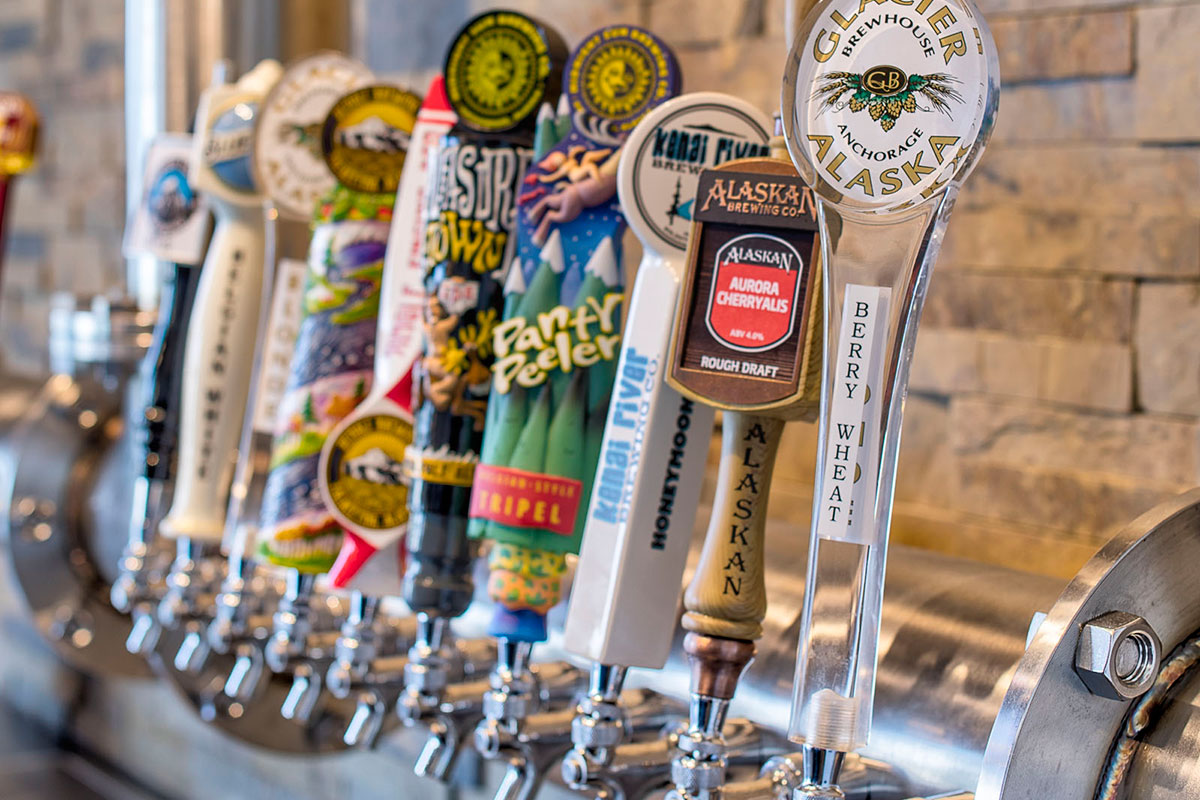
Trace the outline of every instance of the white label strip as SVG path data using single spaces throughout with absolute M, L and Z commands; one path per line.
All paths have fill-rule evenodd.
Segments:
M 297 259 L 281 259 L 278 264 L 269 320 L 259 370 L 259 381 L 255 391 L 255 406 L 253 420 L 254 431 L 271 435 L 274 431 L 279 405 L 285 390 L 303 311 L 303 296 L 307 274 L 307 262 Z
M 849 284 L 846 288 L 837 356 L 832 383 L 825 457 L 819 489 L 821 496 L 818 514 L 817 534 L 820 538 L 863 544 L 873 544 L 879 434 L 883 398 L 881 379 L 886 350 L 890 288 Z

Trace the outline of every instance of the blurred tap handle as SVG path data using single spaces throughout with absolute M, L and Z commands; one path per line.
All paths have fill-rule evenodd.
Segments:
M 15 92 L 0 92 L 0 178 L 4 179 L 26 172 L 34 165 L 39 137 L 39 117 L 33 105 L 27 97 Z
M 6 202 L 11 178 L 29 170 L 35 163 L 39 132 L 39 118 L 35 108 L 28 98 L 18 92 L 0 91 L 0 263 L 2 263 L 5 241 Z

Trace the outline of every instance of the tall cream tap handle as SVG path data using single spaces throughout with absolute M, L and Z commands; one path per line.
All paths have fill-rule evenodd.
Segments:
M 202 270 L 185 347 L 185 372 L 182 389 L 177 478 L 171 509 L 159 527 L 163 536 L 215 543 L 221 542 L 225 520 L 226 494 L 232 474 L 249 385 L 262 289 L 265 247 L 263 206 L 249 168 L 254 119 L 260 102 L 282 72 L 278 62 L 264 61 L 236 84 L 213 86 L 203 94 L 197 116 L 197 134 L 191 170 L 196 188 L 209 195 L 216 220 L 212 241 Z

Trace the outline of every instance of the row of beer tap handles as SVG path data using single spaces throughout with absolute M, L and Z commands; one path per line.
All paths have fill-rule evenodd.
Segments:
M 216 223 L 202 268 L 178 265 L 160 320 L 140 505 L 113 602 L 136 618 L 129 648 L 149 654 L 163 628 L 185 632 L 173 667 L 196 672 L 213 651 L 236 656 L 223 693 L 244 708 L 269 671 L 293 677 L 281 715 L 308 725 L 327 696 L 356 702 L 346 742 L 373 745 L 388 713 L 431 732 L 416 772 L 446 781 L 464 744 L 511 766 L 498 797 L 531 798 L 556 763 L 569 786 L 632 796 L 671 784 L 675 798 L 841 797 L 845 757 L 867 744 L 892 493 L 908 367 L 929 275 L 953 200 L 993 127 L 998 87 L 994 46 L 970 0 L 896 4 L 856 46 L 838 43 L 870 3 L 824 0 L 800 23 L 783 79 L 782 130 L 744 100 L 712 93 L 679 94 L 679 66 L 651 31 L 616 25 L 587 36 L 571 55 L 551 26 L 513 11 L 486 12 L 463 27 L 423 102 L 342 56 L 322 52 L 287 69 L 265 61 L 236 83 L 214 82 L 198 108 L 186 179 L 209 202 Z M 766 616 L 765 531 L 773 466 L 786 420 L 820 422 L 808 578 L 789 737 L 800 749 L 728 712 Z M 679 597 L 716 410 L 723 412 L 718 483 L 699 563 L 683 597 L 684 650 L 693 668 L 689 710 L 624 682 L 631 668 L 663 668 L 676 632 Z M 494 642 L 456 639 L 451 628 L 473 602 L 476 555 L 486 550 Z M 535 657 L 570 564 L 576 564 L 561 645 L 593 665 L 590 672 Z M 284 220 L 316 208 L 306 261 L 285 260 L 272 237 Z M 628 224 L 644 247 L 626 307 L 621 239 Z M 177 545 L 169 567 L 154 559 L 153 533 Z M 778 755 L 748 782 L 730 778 L 767 754 Z

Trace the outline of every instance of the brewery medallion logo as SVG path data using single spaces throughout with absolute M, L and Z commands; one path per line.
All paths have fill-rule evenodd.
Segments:
M 788 338 L 794 329 L 796 316 L 793 312 L 801 285 L 799 281 L 805 266 L 803 257 L 792 244 L 777 236 L 763 233 L 754 233 L 736 237 L 716 250 L 714 269 L 705 317 L 707 327 L 716 340 L 734 350 L 751 353 L 772 349 Z
M 937 111 L 952 118 L 952 105 L 963 103 L 962 95 L 952 87 L 959 81 L 952 76 L 942 73 L 907 76 L 898 68 L 882 66 L 873 68 L 862 75 L 840 72 L 826 74 L 819 85 L 815 95 L 824 101 L 826 111 L 848 109 L 852 112 L 867 111 L 872 120 L 877 120 L 884 131 L 892 131 L 902 113 Z
M 679 77 L 673 56 L 669 55 L 665 44 L 648 30 L 632 26 L 616 25 L 603 28 L 590 36 L 575 50 L 566 78 L 566 88 L 574 115 L 587 119 L 604 121 L 602 130 L 588 131 L 589 135 L 620 136 L 630 131 L 649 110 L 678 92 Z
M 778 159 L 759 158 L 730 163 L 701 172 L 696 191 L 696 212 L 669 359 L 668 382 L 688 394 L 731 407 L 763 410 L 788 405 L 808 393 L 819 375 L 819 359 L 812 361 L 813 346 L 819 349 L 819 331 L 811 331 L 812 306 L 820 294 L 815 292 L 817 229 L 815 197 L 790 163 Z M 755 399 L 749 407 L 744 402 L 749 395 Z
M 325 52 L 305 58 L 289 68 L 264 101 L 255 135 L 254 166 L 261 191 L 267 194 L 280 212 L 300 220 L 310 221 L 316 201 L 334 187 L 335 179 L 325 162 L 322 147 L 323 125 L 332 106 L 349 91 L 370 82 L 373 73 L 361 63 L 337 53 Z
M 190 179 L 192 136 L 164 133 L 155 137 L 148 147 L 143 173 L 141 197 L 129 218 L 122 250 L 129 257 L 148 255 L 161 260 L 182 264 L 196 264 L 203 260 L 208 229 L 208 210 L 205 195 L 197 190 Z
M 257 189 L 252 168 L 252 158 L 255 128 L 260 108 L 259 96 L 232 97 L 212 115 L 213 121 L 209 128 L 202 152 L 203 162 L 221 183 L 235 192 L 248 195 L 256 193 Z
M 769 120 L 758 110 L 736 98 L 705 93 L 680 97 L 651 112 L 627 142 L 619 174 L 621 198 L 628 219 L 641 239 L 662 253 L 685 251 L 693 217 L 697 182 L 702 170 L 736 159 L 766 156 L 768 152 Z
M 187 178 L 188 164 L 185 153 L 182 157 L 172 158 L 161 165 L 151 180 L 147 195 L 147 205 L 152 223 L 157 230 L 164 233 L 178 229 L 190 219 L 197 209 L 198 203 L 196 192 L 190 185 Z
M 374 85 L 355 90 L 334 103 L 325 121 L 322 133 L 322 146 L 325 162 L 341 184 L 350 190 L 367 193 L 391 194 L 396 191 L 409 142 L 421 101 L 416 95 L 394 86 Z
M 483 132 L 493 132 L 511 129 L 534 114 L 545 97 L 551 62 L 549 42 L 540 26 L 528 17 L 513 12 L 500 11 L 483 14 L 470 22 L 456 38 L 450 49 L 445 66 L 446 88 L 449 100 L 464 126 Z
M 326 474 L 329 496 L 338 511 L 354 523 L 370 530 L 391 529 L 403 524 L 408 517 L 407 502 L 408 493 L 403 466 L 405 451 L 412 439 L 412 421 L 388 414 L 364 417 L 347 427 L 334 441 L 326 465 Z
M 913 3 L 836 0 L 826 5 L 806 34 L 798 38 L 785 74 L 784 121 L 791 153 L 812 163 L 824 185 L 819 190 L 833 201 L 872 212 L 904 209 L 935 194 L 954 178 L 964 178 L 981 132 L 993 124 L 998 92 L 993 79 L 996 53 L 985 24 L 967 0 L 923 0 Z

